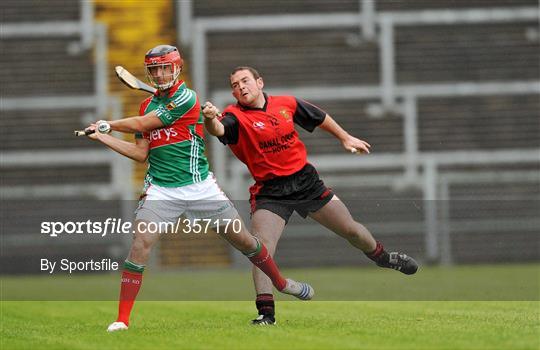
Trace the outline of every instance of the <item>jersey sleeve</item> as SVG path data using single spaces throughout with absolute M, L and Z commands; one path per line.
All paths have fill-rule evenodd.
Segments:
M 197 102 L 197 97 L 195 92 L 189 89 L 184 89 L 175 99 L 166 105 L 161 103 L 155 111 L 158 117 L 162 122 L 165 126 L 169 126 L 184 115 L 190 110 L 194 107 Z
M 226 145 L 229 144 L 235 144 L 238 142 L 239 128 L 239 123 L 237 118 L 234 114 L 230 113 L 225 113 L 220 120 L 224 127 L 225 131 L 223 136 L 218 137 L 219 141 Z
M 315 106 L 307 102 L 297 98 L 296 99 L 297 106 L 293 118 L 294 122 L 300 126 L 307 131 L 311 132 L 325 120 L 326 112 Z

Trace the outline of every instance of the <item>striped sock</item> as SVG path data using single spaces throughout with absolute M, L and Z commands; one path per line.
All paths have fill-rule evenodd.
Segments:
M 285 279 L 281 274 L 275 262 L 264 245 L 257 239 L 257 248 L 253 252 L 245 254 L 251 262 L 267 275 L 271 279 L 272 283 L 278 291 L 282 290 L 286 287 L 287 283 Z
M 144 269 L 144 265 L 135 264 L 127 259 L 124 264 L 124 270 L 122 274 L 118 314 L 117 322 L 122 322 L 128 325 L 131 311 L 138 293 L 142 284 L 142 276 Z

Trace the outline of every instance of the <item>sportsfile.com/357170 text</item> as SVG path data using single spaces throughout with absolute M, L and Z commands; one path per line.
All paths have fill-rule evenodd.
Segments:
M 134 224 L 129 221 L 125 221 L 120 218 L 108 218 L 104 221 L 94 221 L 90 220 L 82 221 L 69 221 L 65 222 L 55 221 L 49 221 L 41 222 L 41 234 L 45 234 L 51 237 L 57 237 L 65 235 L 82 234 L 88 234 L 97 235 L 104 237 L 110 234 L 134 234 L 135 232 L 144 233 L 189 233 L 198 234 L 211 232 L 222 233 L 232 232 L 237 234 L 241 231 L 243 222 L 239 219 L 180 219 L 175 222 L 154 222 L 138 221 Z

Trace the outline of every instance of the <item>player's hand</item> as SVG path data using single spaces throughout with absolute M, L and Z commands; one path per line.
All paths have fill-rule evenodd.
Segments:
M 93 140 L 98 140 L 99 134 L 96 130 L 97 126 L 95 122 L 84 129 L 84 131 L 94 131 L 94 133 L 87 135 L 87 137 Z
M 221 114 L 217 108 L 211 103 L 207 101 L 202 107 L 202 111 L 205 118 L 208 119 L 214 119 Z
M 359 139 L 355 137 L 349 135 L 346 139 L 342 141 L 342 144 L 344 148 L 348 151 L 352 153 L 363 154 L 369 154 L 371 145 L 365 141 Z

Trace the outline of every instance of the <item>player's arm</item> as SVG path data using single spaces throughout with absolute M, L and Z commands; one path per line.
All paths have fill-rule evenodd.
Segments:
M 160 104 L 156 109 L 151 111 L 145 115 L 126 118 L 108 122 L 110 126 L 110 130 L 126 133 L 147 133 L 153 130 L 169 126 L 179 119 L 195 106 L 197 101 L 196 95 L 192 90 L 186 89 L 166 106 L 164 104 Z M 144 107 L 143 103 L 139 113 L 143 113 Z
M 213 106 L 210 102 L 206 102 L 202 110 L 204 118 L 204 124 L 207 131 L 212 135 L 218 137 L 222 137 L 225 133 L 225 128 L 221 121 L 217 117 L 219 114 L 217 107 Z
M 352 136 L 345 131 L 330 115 L 326 114 L 323 122 L 318 126 L 322 129 L 331 134 L 339 140 L 342 144 L 344 148 L 350 152 L 355 153 L 359 151 L 362 153 L 370 153 L 370 144 L 353 136 Z
M 237 144 L 239 136 L 239 123 L 237 117 L 233 114 L 227 112 L 220 116 L 218 115 L 220 114 L 216 107 L 207 101 L 203 107 L 203 113 L 205 121 L 205 126 L 208 132 L 212 135 L 218 137 L 219 141 L 224 144 L 227 145 Z
M 145 162 L 148 156 L 149 152 L 149 140 L 142 138 L 136 138 L 135 143 L 134 143 L 119 139 L 109 134 L 104 134 L 96 132 L 87 136 L 93 140 L 97 140 L 116 152 L 122 155 L 139 162 Z M 89 129 L 95 128 L 95 124 L 92 124 Z
M 317 126 L 322 129 L 331 134 L 339 140 L 347 151 L 354 153 L 359 151 L 362 153 L 369 153 L 370 145 L 366 142 L 350 135 L 329 115 L 321 109 L 307 102 L 300 99 L 296 99 L 296 108 L 294 116 L 295 123 L 299 125 L 311 133 Z
M 155 129 L 161 128 L 165 126 L 162 120 L 158 116 L 156 111 L 152 111 L 147 114 L 143 116 L 138 116 L 121 119 L 108 122 L 112 130 L 124 133 L 146 133 L 151 131 Z

